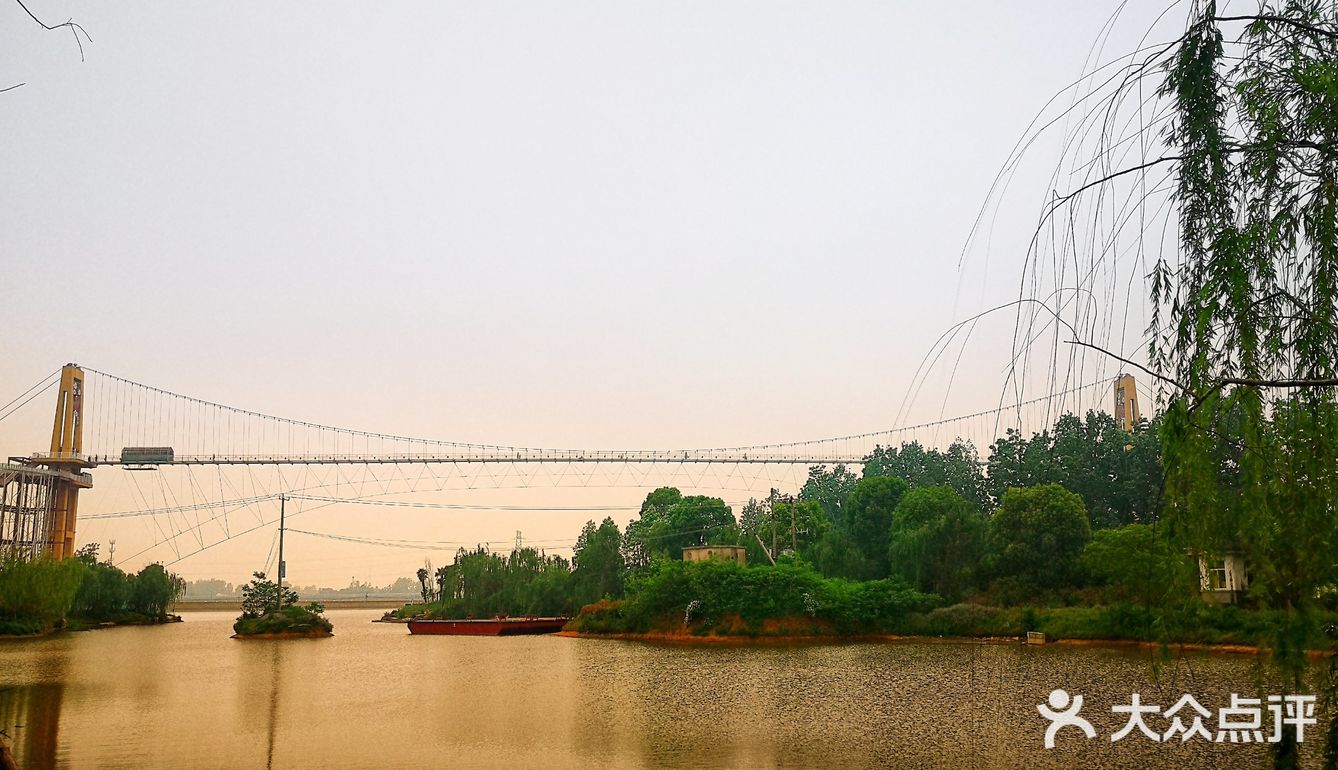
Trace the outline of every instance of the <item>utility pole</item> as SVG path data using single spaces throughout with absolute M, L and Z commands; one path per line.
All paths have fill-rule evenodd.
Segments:
M 285 575 L 284 548 L 285 512 L 285 504 L 286 496 L 281 493 L 279 497 L 280 503 L 279 551 L 278 554 L 278 609 L 282 610 L 283 594 L 283 582 Z
M 794 495 L 789 495 L 788 499 L 791 517 L 792 551 L 797 555 L 797 541 L 796 518 L 796 511 L 797 503 Z
M 769 516 L 772 526 L 772 544 L 770 554 L 770 559 L 774 562 L 777 551 L 777 536 L 775 514 L 775 505 L 777 497 L 777 490 L 772 487 L 769 497 Z

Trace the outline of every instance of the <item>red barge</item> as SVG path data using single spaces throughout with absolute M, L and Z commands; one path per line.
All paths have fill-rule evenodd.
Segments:
M 410 634 L 445 635 L 480 635 L 487 636 L 528 635 L 554 633 L 560 630 L 571 619 L 567 617 L 530 618 L 512 618 L 500 617 L 489 619 L 470 619 L 452 620 L 440 619 L 410 619 L 407 624 Z

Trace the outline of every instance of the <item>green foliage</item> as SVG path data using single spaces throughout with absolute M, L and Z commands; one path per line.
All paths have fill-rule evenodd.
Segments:
M 1162 606 L 1183 603 L 1187 598 L 1198 602 L 1196 583 L 1197 566 L 1191 558 L 1165 535 L 1165 529 L 1143 524 L 1132 524 L 1120 528 L 1096 531 L 1082 553 L 1081 562 L 1085 572 L 1096 585 L 1104 587 L 1107 601 L 1131 601 L 1146 606 Z
M 428 566 L 417 568 L 416 577 L 419 583 L 420 593 L 424 603 L 430 602 L 434 596 L 429 582 L 432 574 Z
M 919 590 L 954 599 L 962 598 L 975 583 L 976 572 L 984 553 L 987 520 L 971 503 L 947 486 L 910 489 L 900 501 L 893 513 L 888 550 L 892 571 L 908 580 Z
M 860 478 L 839 463 L 829 471 L 824 466 L 814 466 L 809 469 L 809 476 L 799 494 L 801 500 L 817 502 L 821 506 L 828 521 L 838 526 L 847 525 L 846 501 Z
M 0 564 L 0 618 L 16 621 L 34 621 L 41 625 L 57 624 L 65 618 L 71 607 L 82 580 L 84 569 L 83 563 L 76 559 L 53 560 L 48 558 L 25 560 L 10 558 Z
M 991 510 L 992 506 L 988 492 L 988 482 L 984 475 L 979 453 L 971 442 L 957 439 L 943 453 L 936 449 L 926 449 L 917 442 L 902 443 L 900 448 L 878 446 L 864 459 L 863 477 L 887 476 L 904 479 L 911 489 L 942 486 L 950 488 L 973 505 L 977 511 Z
M 623 591 L 624 563 L 622 553 L 622 536 L 616 523 L 610 518 L 606 518 L 597 528 L 593 521 L 586 522 L 575 545 L 572 561 L 573 571 L 571 579 L 572 598 L 576 605 L 588 604 L 603 598 L 621 598 Z
M 861 551 L 869 568 L 864 578 L 877 578 L 889 575 L 887 547 L 894 511 L 909 487 L 907 482 L 897 478 L 878 476 L 862 478 L 850 493 L 847 504 L 849 515 L 849 531 L 857 548 Z
M 741 512 L 740 523 L 740 539 L 747 550 L 748 559 L 752 564 L 771 563 L 766 553 L 771 550 L 774 541 L 776 551 L 783 553 L 796 550 L 806 553 L 816 541 L 820 539 L 830 526 L 821 504 L 814 500 L 798 500 L 794 502 L 775 500 L 776 490 L 772 490 L 774 502 L 750 499 Z
M 807 632 L 878 633 L 896 629 L 909 613 L 931 608 L 938 599 L 916 592 L 900 580 L 858 582 L 824 578 L 804 562 L 786 558 L 775 566 L 741 566 L 733 562 L 715 561 L 689 563 L 665 559 L 656 563 L 653 569 L 631 582 L 628 598 L 619 604 L 603 603 L 586 608 L 577 625 L 582 630 L 599 633 L 615 632 L 678 631 L 688 627 L 695 633 L 715 632 L 733 634 L 794 633 L 796 621 Z
M 1005 492 L 1000 507 L 990 520 L 988 538 L 992 567 L 997 577 L 1011 580 L 1025 591 L 1039 591 L 1055 587 L 1074 585 L 1077 581 L 1080 555 L 1091 536 L 1087 515 L 1080 497 L 1060 486 L 1052 484 L 1024 489 L 1010 489 Z
M 1052 429 L 1035 434 L 1029 441 L 1013 429 L 992 445 L 989 461 L 988 487 L 996 500 L 1001 500 L 1006 490 L 1054 483 L 1078 494 L 1086 506 L 1092 528 L 1098 529 L 1138 522 L 1153 522 L 1159 517 L 1163 477 L 1157 433 L 1145 423 L 1128 432 L 1120 430 L 1111 414 L 1090 410 L 1084 419 L 1067 413 L 1059 418 Z
M 150 564 L 136 574 L 131 575 L 108 563 L 97 561 L 98 544 L 89 544 L 78 551 L 74 557 L 58 561 L 48 559 L 10 560 L 0 564 L 0 618 L 26 627 L 35 623 L 38 627 L 57 625 L 67 620 L 77 620 L 80 625 L 108 621 L 161 621 L 166 617 L 168 607 L 179 598 L 184 588 L 184 581 L 158 564 Z
M 280 588 L 274 581 L 269 580 L 264 572 L 254 572 L 252 580 L 242 588 L 242 617 L 250 619 L 277 613 L 295 605 L 299 599 L 298 594 L 289 587 Z
M 738 544 L 739 530 L 731 509 L 721 499 L 703 496 L 682 496 L 677 489 L 665 487 L 651 492 L 643 503 L 639 518 L 629 523 L 623 541 L 624 562 L 631 568 L 644 567 L 658 554 L 673 559 L 681 559 L 684 547 L 709 544 L 720 545 Z
M 806 555 L 824 576 L 854 580 L 865 579 L 876 572 L 877 567 L 866 557 L 864 550 L 858 546 L 855 539 L 844 526 L 832 526 L 826 530 Z
M 281 633 L 302 634 L 315 634 L 330 633 L 334 627 L 323 615 L 324 605 L 312 601 L 304 606 L 298 606 L 299 595 L 289 587 L 280 588 L 275 582 L 269 580 L 263 572 L 254 572 L 252 580 L 242 588 L 242 613 L 234 623 L 234 633 L 240 636 Z
M 439 618 L 491 617 L 498 615 L 531 615 L 554 616 L 570 614 L 576 607 L 571 563 L 559 556 L 546 556 L 531 548 L 522 548 L 503 556 L 481 547 L 472 551 L 459 549 L 453 564 L 438 569 L 438 599 L 427 606 L 426 614 Z M 590 590 L 598 583 L 586 583 L 586 590 Z M 586 579 L 599 576 L 597 570 Z
M 166 617 L 168 607 L 178 599 L 184 590 L 184 580 L 167 571 L 161 564 L 154 563 L 146 566 L 130 580 L 130 593 L 129 610 L 134 613 L 157 619 Z
M 998 608 L 972 604 L 954 604 L 914 616 L 910 622 L 909 629 L 916 634 L 932 636 L 949 636 L 978 637 L 1016 635 L 1024 633 L 1016 615 Z
M 1187 30 L 1166 65 L 1166 79 L 1159 93 L 1172 107 L 1165 134 L 1166 156 L 1175 157 L 1180 246 L 1172 258 L 1163 250 L 1153 267 L 1151 289 L 1154 308 L 1150 352 L 1155 369 L 1175 385 L 1161 434 L 1166 472 L 1167 518 L 1188 548 L 1213 556 L 1229 547 L 1242 551 L 1251 571 L 1250 595 L 1262 606 L 1287 613 L 1273 629 L 1274 660 L 1292 688 L 1303 690 L 1307 665 L 1301 654 L 1320 588 L 1334 582 L 1338 542 L 1338 388 L 1338 230 L 1338 6 L 1316 0 L 1266 4 L 1228 51 L 1215 2 L 1195 3 Z M 1275 750 L 1276 767 L 1296 766 L 1295 744 Z

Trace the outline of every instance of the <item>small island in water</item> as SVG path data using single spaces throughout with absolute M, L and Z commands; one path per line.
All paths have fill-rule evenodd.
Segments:
M 323 638 L 332 636 L 333 624 L 323 615 L 324 605 L 314 602 L 298 606 L 299 596 L 293 589 L 283 588 L 269 580 L 263 572 L 255 572 L 251 582 L 242 588 L 242 613 L 233 625 L 234 639 Z

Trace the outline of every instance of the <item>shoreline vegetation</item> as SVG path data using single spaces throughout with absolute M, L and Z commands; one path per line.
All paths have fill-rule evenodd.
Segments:
M 1232 540 L 1198 540 L 1163 518 L 1166 486 L 1160 420 L 1138 420 L 1125 430 L 1106 412 L 1090 411 L 1084 415 L 1062 414 L 1051 428 L 1028 437 L 1011 429 L 982 455 L 971 442 L 958 440 L 942 451 L 913 442 L 875 448 L 854 471 L 843 466 L 814 466 L 799 493 L 751 500 L 737 513 L 717 497 L 689 496 L 670 486 L 651 491 L 625 528 L 608 518 L 584 525 L 569 560 L 530 548 L 501 552 L 459 549 L 452 564 L 417 570 L 422 600 L 385 614 L 383 620 L 571 614 L 563 634 L 651 641 L 750 642 L 925 638 L 1018 639 L 1037 631 L 1050 643 L 1270 652 L 1278 659 L 1331 651 L 1338 620 L 1338 589 L 1319 587 L 1308 601 L 1279 604 L 1266 590 L 1263 561 L 1248 564 L 1257 585 L 1222 585 L 1223 557 L 1235 552 Z M 709 561 L 684 560 L 686 548 L 719 547 Z
M 1046 642 L 1070 645 L 1167 647 L 1242 652 L 1268 651 L 1269 632 L 1288 620 L 1285 612 L 1211 604 L 1197 600 L 1163 608 L 1124 603 L 1044 607 L 1030 606 L 995 607 L 976 603 L 945 604 L 939 596 L 920 593 L 895 580 L 858 582 L 824 578 L 803 562 L 783 561 L 776 566 L 746 567 L 729 562 L 667 562 L 634 594 L 623 600 L 604 600 L 585 606 L 562 631 L 568 636 L 704 643 L 947 639 L 1022 643 L 1028 632 L 1044 633 Z M 1322 612 L 1309 617 L 1305 628 L 1306 649 L 1322 653 L 1331 648 L 1323 629 L 1338 622 L 1338 613 Z M 681 596 L 701 597 L 683 603 Z
M 566 638 L 629 641 L 656 644 L 690 646 L 788 646 L 857 644 L 868 643 L 979 644 L 1027 646 L 1026 636 L 939 636 L 884 634 L 850 635 L 774 635 L 768 636 L 724 635 L 697 635 L 690 632 L 595 633 L 564 629 L 554 635 Z M 1274 652 L 1271 648 L 1253 645 L 1218 643 L 1164 643 L 1125 639 L 1055 639 L 1044 642 L 1046 646 L 1075 647 L 1116 650 L 1127 649 L 1233 655 L 1268 655 Z M 1333 650 L 1309 650 L 1308 657 L 1323 659 L 1336 655 Z
M 0 562 L 0 639 L 23 639 L 43 637 L 62 631 L 79 631 L 130 625 L 154 625 L 181 621 L 181 617 L 167 612 L 183 591 L 184 582 L 160 564 L 150 564 L 136 573 L 128 573 L 98 558 L 99 544 L 93 543 L 82 548 L 72 557 L 57 561 L 45 558 L 26 560 L 10 558 Z

